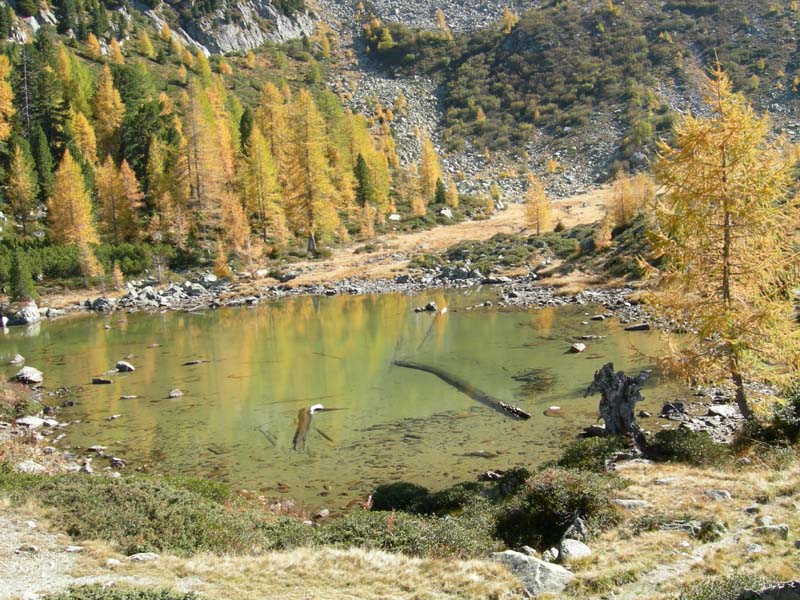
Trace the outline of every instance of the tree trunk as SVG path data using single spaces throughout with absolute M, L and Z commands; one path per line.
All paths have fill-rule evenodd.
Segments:
M 310 254 L 316 254 L 317 248 L 315 238 L 313 233 L 310 233 L 308 237 L 307 246 L 307 252 Z
M 623 436 L 632 435 L 636 443 L 640 445 L 644 443 L 644 434 L 636 421 L 634 412 L 636 403 L 642 400 L 641 385 L 649 376 L 649 372 L 642 372 L 638 377 L 634 378 L 627 376 L 621 371 L 615 373 L 613 363 L 608 363 L 595 373 L 593 382 L 586 390 L 585 395 L 590 395 L 597 392 L 601 393 L 599 412 L 604 421 L 607 434 Z
M 731 378 L 735 386 L 735 399 L 740 411 L 744 418 L 748 419 L 752 417 L 752 413 L 747 400 L 742 376 L 735 368 L 731 374 Z

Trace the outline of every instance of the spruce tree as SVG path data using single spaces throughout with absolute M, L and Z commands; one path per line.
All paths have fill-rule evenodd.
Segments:
M 13 253 L 10 274 L 10 288 L 9 293 L 12 301 L 16 302 L 22 301 L 36 297 L 35 287 L 28 263 L 24 254 L 18 246 L 16 246 Z
M 374 202 L 374 190 L 372 184 L 370 171 L 363 154 L 359 153 L 356 160 L 355 170 L 356 186 L 356 200 L 359 206 L 363 207 Z
M 443 205 L 447 204 L 447 191 L 441 178 L 439 178 L 436 183 L 434 198 L 434 204 Z

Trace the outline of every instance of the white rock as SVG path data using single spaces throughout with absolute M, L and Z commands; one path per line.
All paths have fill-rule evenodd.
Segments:
M 74 545 L 69 545 L 65 548 L 65 552 L 70 553 L 79 553 L 83 551 L 83 547 Z
M 717 501 L 727 501 L 732 499 L 731 493 L 726 490 L 716 490 L 713 489 L 709 490 L 705 490 L 703 494 Z
M 16 375 L 17 381 L 21 383 L 34 384 L 39 384 L 43 382 L 43 373 L 39 370 L 33 367 L 25 366 Z
M 582 343 L 578 342 L 571 345 L 569 352 L 572 353 L 581 353 L 585 351 L 586 349 L 586 345 Z
M 150 552 L 142 552 L 144 553 L 139 553 L 128 556 L 126 560 L 133 562 L 152 562 L 158 560 L 159 556 L 158 554 Z
M 402 220 L 401 216 L 398 214 L 392 214 L 388 216 L 388 220 L 396 222 L 398 222 Z
M 26 427 L 29 429 L 36 429 L 41 427 L 45 424 L 45 420 L 41 418 L 33 416 L 26 416 L 16 420 L 17 425 L 21 425 Z
M 574 575 L 564 567 L 543 561 L 537 558 L 513 551 L 508 551 L 490 554 L 490 558 L 506 566 L 522 583 L 527 593 L 533 596 L 544 593 L 557 594 L 561 593 L 569 581 L 573 579 Z
M 23 356 L 19 354 L 17 354 L 10 360 L 9 364 L 12 365 L 17 365 L 21 364 L 25 362 L 25 360 Z
M 31 460 L 26 460 L 16 464 L 15 471 L 19 473 L 34 474 L 43 473 L 47 470 L 43 466 Z
M 108 558 L 105 563 L 107 568 L 113 568 L 118 566 L 122 564 L 120 560 L 113 558 Z
M 591 549 L 584 543 L 574 539 L 563 539 L 559 548 L 559 554 L 560 560 L 564 563 L 589 557 L 592 553 Z
M 639 509 L 643 509 L 648 507 L 647 501 L 636 499 L 613 499 L 612 502 L 618 506 L 624 509 L 630 510 Z
M 116 364 L 116 370 L 120 372 L 131 372 L 135 371 L 135 367 L 130 363 L 126 361 L 118 361 Z

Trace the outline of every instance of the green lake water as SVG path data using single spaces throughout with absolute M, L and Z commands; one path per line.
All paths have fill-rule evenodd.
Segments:
M 108 446 L 108 451 L 152 472 L 217 478 L 270 497 L 293 497 L 311 507 L 343 508 L 381 483 L 407 479 L 437 489 L 488 470 L 533 465 L 556 456 L 584 427 L 596 421 L 598 397 L 582 397 L 595 370 L 608 360 L 628 371 L 649 366 L 643 356 L 656 355 L 660 341 L 657 333 L 625 332 L 616 319 L 580 324 L 601 309 L 593 306 L 537 310 L 465 309 L 493 296 L 487 291 L 430 292 L 418 297 L 393 295 L 292 298 L 249 308 L 225 309 L 204 313 L 125 314 L 77 316 L 42 324 L 37 335 L 16 327 L 0 341 L 0 359 L 5 365 L 16 352 L 45 373 L 46 388 L 79 387 L 76 406 L 61 411 L 57 418 L 70 421 L 65 442 L 68 447 Z M 534 415 L 529 421 L 513 421 L 480 404 L 430 374 L 391 366 L 395 358 L 438 366 L 499 399 L 516 404 Z M 641 408 L 655 413 L 681 390 L 653 381 L 647 384 Z M 292 448 L 299 410 L 318 403 L 339 410 L 315 413 L 304 447 Z M 90 385 L 92 377 L 102 375 L 127 356 L 137 371 L 110 375 L 113 385 Z M 565 353 L 580 335 L 604 335 L 581 354 Z M 431 300 L 450 309 L 445 315 L 412 312 L 414 307 Z M 535 368 L 534 383 L 518 382 L 512 377 Z M 561 406 L 561 417 L 544 416 L 550 405 Z M 173 387 L 186 393 L 181 399 L 166 398 Z M 182 364 L 199 358 L 209 362 L 189 367 Z M 104 459 L 95 459 L 95 468 L 106 466 Z M 10 377 L 17 369 L 5 366 Z

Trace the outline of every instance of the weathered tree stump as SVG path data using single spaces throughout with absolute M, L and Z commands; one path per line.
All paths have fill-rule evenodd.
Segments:
M 595 373 L 593 382 L 586 390 L 585 397 L 600 391 L 601 397 L 599 405 L 599 412 L 604 421 L 606 432 L 612 435 L 632 435 L 636 443 L 640 445 L 644 444 L 644 434 L 635 419 L 635 405 L 643 399 L 641 392 L 641 386 L 648 377 L 650 372 L 642 372 L 635 378 L 627 376 L 621 371 L 615 373 L 613 363 L 608 363 Z

